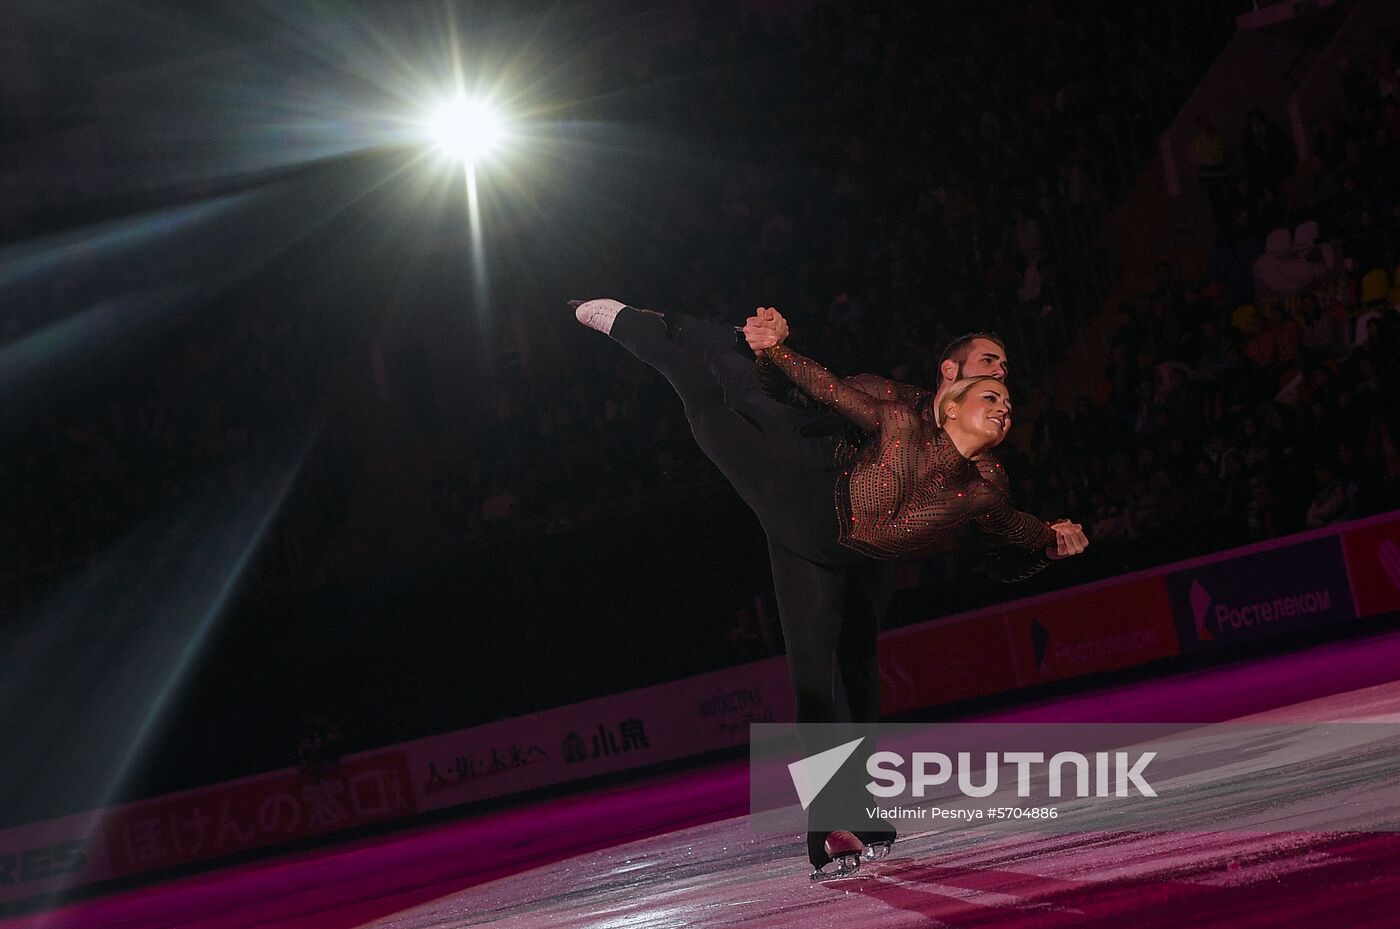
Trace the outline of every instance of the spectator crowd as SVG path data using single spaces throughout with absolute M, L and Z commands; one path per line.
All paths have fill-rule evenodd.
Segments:
M 560 318 L 497 360 L 461 417 L 435 413 L 432 351 L 377 357 L 362 330 L 338 358 L 326 352 L 343 320 L 325 309 L 331 266 L 315 237 L 269 262 L 251 283 L 224 289 L 148 338 L 136 366 L 107 358 L 10 419 L 15 438 L 2 465 L 15 519 L 5 522 L 7 608 L 17 609 L 100 559 L 126 528 L 197 494 L 266 494 L 264 475 L 314 434 L 297 479 L 262 545 L 261 577 L 305 589 L 326 582 L 325 556 L 358 529 L 347 516 L 380 498 L 354 425 L 327 421 L 346 391 L 366 393 L 385 364 L 411 410 L 401 413 L 428 449 L 410 483 L 421 499 L 399 517 L 426 521 L 417 535 L 453 551 L 509 534 L 580 532 L 603 515 L 644 518 L 652 499 L 718 479 L 691 441 L 673 397 L 647 368 L 571 329 L 561 302 L 581 286 L 625 287 L 612 295 L 739 321 L 754 302 L 781 304 L 805 350 L 839 372 L 877 371 L 914 384 L 932 382 L 938 348 L 957 333 L 993 327 L 1006 335 L 1018 387 L 1040 392 L 1074 331 L 1118 283 L 1111 249 L 1095 245 L 1100 219 L 1155 149 L 1155 139 L 1228 36 L 1231 12 L 1207 3 L 1082 5 L 1033 0 L 970 14 L 961 4 L 820 4 L 807 16 L 741 20 L 699 15 L 692 39 L 606 60 L 586 76 L 591 92 L 558 130 L 563 138 L 597 124 L 644 124 L 657 148 L 645 174 L 614 171 L 584 144 L 562 157 L 566 179 L 602 189 L 629 222 L 605 225 L 587 251 L 591 277 L 502 284 L 501 293 L 548 297 Z M 1298 161 L 1270 113 L 1253 112 L 1237 145 L 1202 118 L 1194 145 L 1218 240 L 1205 278 L 1183 282 L 1164 261 L 1154 286 L 1117 307 L 1121 322 L 1085 396 L 1028 424 L 1027 452 L 1006 455 L 1026 509 L 1082 519 L 1100 549 L 1117 544 L 1132 563 L 1178 557 L 1369 513 L 1396 504 L 1395 283 L 1397 198 L 1397 78 L 1392 54 L 1348 71 L 1348 108 L 1318 130 L 1310 157 Z M 4 339 L 11 346 L 103 299 L 112 276 L 82 273 L 82 264 L 6 316 Z M 1258 271 L 1267 256 L 1301 262 L 1305 273 L 1284 282 Z M 139 262 L 121 272 L 124 292 L 144 293 Z M 1270 231 L 1290 230 L 1288 249 L 1270 248 Z M 210 268 L 193 259 L 183 271 L 196 279 Z
M 1217 242 L 1206 278 L 1181 283 L 1168 263 L 1159 264 L 1155 286 L 1124 304 L 1098 391 L 1077 399 L 1072 410 L 1049 409 L 1035 425 L 1033 455 L 1023 468 L 1025 497 L 1036 511 L 1079 514 L 1098 543 L 1154 539 L 1158 558 L 1182 557 L 1391 509 L 1400 503 L 1400 425 L 1395 398 L 1400 395 L 1400 267 L 1400 156 L 1395 141 L 1400 113 L 1396 47 L 1383 57 L 1349 67 L 1344 77 L 1348 106 L 1317 130 L 1313 154 L 1300 161 L 1271 116 L 1253 110 L 1237 147 L 1228 147 L 1206 119 L 1198 122 L 1197 150 L 1210 153 L 1202 180 L 1213 202 Z M 1303 272 L 1279 275 L 1288 261 Z

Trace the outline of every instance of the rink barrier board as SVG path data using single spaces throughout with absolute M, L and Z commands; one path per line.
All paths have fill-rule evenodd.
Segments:
M 0 831 L 0 904 L 192 864 L 438 810 L 744 746 L 749 723 L 791 720 L 793 707 L 782 656 L 352 755 L 316 782 L 295 767 Z M 891 714 L 1127 667 L 1248 638 L 1262 637 L 1400 611 L 1400 513 L 1390 513 L 906 627 L 881 635 L 880 668 L 885 710 Z

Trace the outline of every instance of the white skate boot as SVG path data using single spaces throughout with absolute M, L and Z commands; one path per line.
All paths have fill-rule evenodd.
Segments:
M 580 323 L 606 335 L 610 333 L 614 321 L 617 315 L 626 305 L 613 299 L 601 298 L 585 301 L 569 301 L 569 305 L 575 308 L 575 315 Z

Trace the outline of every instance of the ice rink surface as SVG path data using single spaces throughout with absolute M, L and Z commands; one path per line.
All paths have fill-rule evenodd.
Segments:
M 150 929 L 180 926 L 189 929 L 346 929 L 357 926 L 408 929 L 497 926 L 515 929 L 666 929 L 680 927 L 996 927 L 1346 926 L 1350 929 L 1400 926 L 1400 834 L 1361 832 L 997 834 L 946 829 L 902 835 L 890 858 L 865 866 L 857 878 L 812 884 L 799 837 L 755 835 L 745 816 L 747 766 L 731 763 L 493 814 L 231 867 L 78 903 L 44 914 L 0 920 L 0 929 Z M 1400 632 L 1081 693 L 976 718 L 986 722 L 1400 722 Z M 607 836 L 589 825 L 636 812 L 639 804 L 651 813 L 635 838 Z

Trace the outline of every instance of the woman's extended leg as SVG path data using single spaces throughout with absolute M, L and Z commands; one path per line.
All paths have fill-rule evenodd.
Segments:
M 681 399 L 689 425 L 699 446 L 768 528 L 784 494 L 774 492 L 786 485 L 779 472 L 812 453 L 808 447 L 823 440 L 802 439 L 798 431 L 801 413 L 767 397 L 769 407 L 751 391 L 759 389 L 752 363 L 738 355 L 731 327 L 675 314 L 669 317 L 625 306 L 613 317 L 608 335 L 667 378 Z M 743 400 L 743 416 L 726 401 Z

